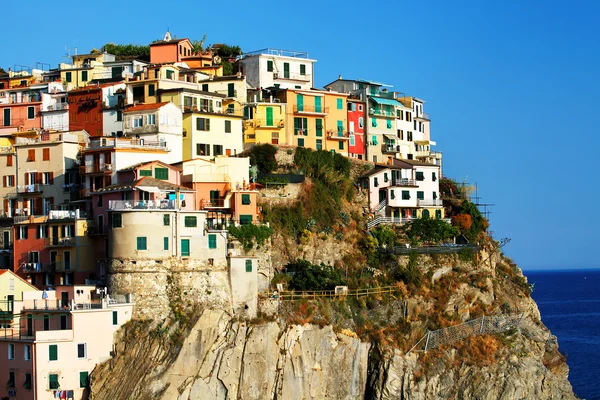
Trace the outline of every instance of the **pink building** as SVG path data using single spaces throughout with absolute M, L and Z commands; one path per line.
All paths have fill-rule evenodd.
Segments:
M 365 121 L 365 103 L 351 97 L 348 100 L 348 132 L 350 133 L 349 152 L 350 158 L 365 159 L 364 125 Z
M 123 296 L 113 299 L 109 297 L 96 294 L 94 286 L 57 286 L 55 291 L 22 291 L 22 300 L 14 301 L 11 324 L 4 324 L 0 332 L 0 354 L 8 355 L 7 360 L 0 363 L 0 377 L 6 377 L 8 385 L 0 389 L 0 397 L 13 400 L 80 399 L 88 399 L 88 378 L 95 365 L 110 358 L 113 344 L 113 335 L 120 326 L 131 319 L 133 307 L 130 296 Z

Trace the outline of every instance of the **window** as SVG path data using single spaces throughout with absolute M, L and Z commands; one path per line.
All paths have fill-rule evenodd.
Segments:
M 202 89 L 200 90 L 208 92 L 209 90 L 209 85 L 207 84 L 202 84 Z
M 196 151 L 198 156 L 210 156 L 210 145 L 208 144 L 198 143 L 196 146 Z
M 422 171 L 417 171 L 416 174 L 416 180 L 419 181 L 424 181 L 424 172 Z
M 43 151 L 43 161 L 49 161 L 50 159 L 50 149 L 48 148 L 44 148 Z
M 185 216 L 184 219 L 184 226 L 187 227 L 197 227 L 197 217 L 195 216 Z
M 66 82 L 72 82 L 72 73 L 70 72 L 66 72 L 65 77 Z
M 252 272 L 252 260 L 249 259 L 245 261 L 245 266 L 246 272 Z
M 13 166 L 13 156 L 10 154 L 8 154 L 6 160 L 7 160 L 6 165 L 7 166 Z
M 31 359 L 32 354 L 31 353 L 31 345 L 27 344 L 25 344 L 24 347 L 24 360 L 26 361 L 30 361 Z
M 290 78 L 290 73 L 289 68 L 290 70 L 290 64 L 286 62 L 284 64 L 284 78 Z
M 81 80 L 85 82 L 86 81 L 88 80 L 88 71 L 82 71 L 81 74 Z
M 148 125 L 156 125 L 156 115 L 154 114 L 149 114 L 148 116 L 147 114 L 147 119 Z
M 410 198 L 410 192 L 406 190 L 403 190 L 402 193 L 402 200 L 410 200 L 411 196 Z
M 66 330 L 67 328 L 67 315 L 61 315 L 60 318 L 60 326 L 61 330 Z M 69 258 L 70 260 L 70 256 L 69 254 Z M 67 269 L 66 267 L 65 269 Z M 70 261 L 69 262 L 70 264 Z M 69 268 L 70 270 L 70 267 Z
M 297 135 L 308 135 L 308 119 L 306 118 L 301 118 L 295 117 L 294 120 L 294 134 Z
M 25 381 L 23 387 L 28 390 L 31 390 L 32 384 L 32 374 L 30 373 L 25 373 Z
M 217 247 L 216 234 L 209 234 L 208 237 L 208 248 L 211 249 L 216 249 Z
M 122 226 L 122 214 L 120 213 L 113 213 L 112 216 L 112 227 L 115 228 L 121 228 Z
M 377 127 L 377 122 L 376 118 L 372 118 L 372 127 Z
M 87 357 L 87 354 L 86 343 L 81 343 L 77 344 L 77 352 L 78 358 L 82 359 Z
M 343 110 L 343 99 L 339 98 L 337 100 L 336 98 L 336 103 L 338 111 L 339 110 Z
M 27 162 L 31 162 L 35 161 L 35 149 L 29 149 L 28 152 Z
M 50 330 L 50 316 L 47 314 L 46 313 L 43 317 L 43 330 L 46 331 Z
M 432 172 L 432 181 L 436 182 L 435 181 L 437 180 L 436 173 L 434 172 Z
M 231 121 L 227 120 L 225 122 L 225 133 L 231 133 Z
M 170 224 L 170 214 L 164 214 L 163 217 L 163 225 L 165 226 L 169 226 Z
M 118 312 L 116 311 L 112 311 L 112 324 L 114 325 L 118 325 Z
M 298 147 L 304 147 L 304 139 L 302 138 L 298 138 Z
M 250 205 L 251 203 L 250 198 L 250 194 L 242 194 L 242 204 L 245 205 Z
M 359 117 L 358 122 L 359 128 L 363 128 L 364 126 L 364 121 L 363 117 Z
M 392 127 L 392 122 L 391 120 L 387 120 L 386 125 L 388 129 L 391 129 Z
M 163 250 L 169 250 L 169 239 L 168 237 L 164 237 L 163 242 Z
M 170 70 L 166 70 L 166 79 L 173 79 L 174 71 Z
M 385 174 L 384 172 L 384 182 L 388 182 L 389 180 L 387 171 Z
M 135 128 L 142 127 L 143 125 L 143 116 L 139 115 L 141 116 L 134 116 L 133 119 L 133 127 Z
M 317 139 L 316 142 L 316 150 L 322 150 L 322 139 Z
M 434 191 L 432 194 L 434 196 L 432 197 L 434 200 L 437 199 L 437 192 Z
M 300 64 L 300 74 L 302 75 L 306 75 L 306 65 L 302 64 Z
M 54 345 L 49 345 L 49 361 L 57 361 L 58 359 L 58 347 L 55 343 Z
M 424 192 L 422 191 L 417 191 L 417 199 L 420 200 L 424 200 Z
M 214 156 L 223 155 L 223 145 L 213 145 L 213 152 Z
M 378 187 L 379 186 L 378 179 L 377 177 L 374 177 L 374 187 Z
M 123 114 L 122 110 L 117 110 L 116 113 L 116 121 L 121 122 L 119 121 L 123 121 Z
M 26 226 L 19 226 L 17 232 L 17 239 L 20 240 L 27 239 L 28 237 L 28 227 Z
M 436 210 L 435 211 L 435 215 L 436 219 L 442 219 L 442 210 L 438 209 Z
M 269 72 L 273 72 L 273 61 L 269 60 L 267 60 L 267 71 Z
M 240 215 L 240 224 L 243 225 L 248 225 L 252 223 L 252 215 Z
M 302 94 L 297 94 L 297 100 L 296 98 L 297 106 L 297 110 L 300 111 L 304 111 L 304 98 Z
M 394 190 L 391 190 L 390 193 L 390 197 L 391 199 L 395 199 L 395 194 Z
M 355 135 L 351 134 L 350 137 L 349 144 L 350 146 L 354 146 L 356 145 L 355 140 Z
M 210 131 L 210 119 L 206 118 L 197 118 L 196 121 L 196 129 L 200 131 Z
M 181 255 L 182 257 L 186 257 L 190 256 L 190 240 L 188 239 L 181 239 Z
M 168 180 L 169 176 L 168 169 L 166 168 L 155 168 L 154 171 L 155 179 L 166 180 Z
M 137 242 L 136 249 L 140 251 L 147 250 L 147 238 L 145 237 L 137 237 Z
M 88 377 L 89 373 L 86 371 L 81 371 L 79 374 L 79 380 L 80 382 L 79 387 L 82 388 L 86 388 L 88 385 Z
M 228 92 L 227 97 L 235 97 L 235 94 L 234 83 L 228 83 Z
M 10 343 L 8 345 L 8 359 L 10 360 L 14 360 L 15 358 L 15 348 L 14 344 Z
M 152 174 L 152 170 L 150 169 L 146 170 L 139 170 L 139 175 L 142 176 L 150 176 L 151 178 Z
M 344 143 L 343 141 L 339 141 L 338 144 L 338 149 L 340 150 L 344 150 Z
M 316 136 L 318 137 L 322 137 L 323 135 L 323 119 L 319 119 L 316 119 Z
M 279 143 L 279 132 L 272 132 L 272 135 L 271 144 L 273 144 L 275 145 Z
M 151 96 L 155 96 L 155 85 L 153 84 L 149 84 L 148 87 L 148 95 Z
M 14 388 L 15 386 L 15 372 L 13 371 L 9 371 L 9 379 L 7 385 L 10 388 Z
M 14 187 L 15 185 L 15 176 L 13 175 L 5 175 L 3 178 L 3 186 L 6 187 Z
M 49 374 L 48 380 L 49 382 L 49 389 L 58 389 L 59 387 L 58 374 Z
M 35 107 L 33 106 L 28 106 L 27 111 L 29 121 L 30 120 L 35 118 Z

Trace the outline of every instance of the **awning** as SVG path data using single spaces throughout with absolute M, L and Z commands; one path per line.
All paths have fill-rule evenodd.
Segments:
M 371 101 L 372 100 L 379 104 L 394 106 L 403 106 L 401 103 L 395 100 L 391 99 L 376 97 L 371 97 Z
M 397 140 L 398 138 L 397 136 L 389 134 L 385 134 L 385 133 L 382 135 L 388 139 L 393 140 Z
M 137 186 L 136 189 L 151 193 L 160 193 L 161 191 L 159 188 L 150 186 Z

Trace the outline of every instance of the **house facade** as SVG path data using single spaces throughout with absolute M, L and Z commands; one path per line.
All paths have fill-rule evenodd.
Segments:
M 365 103 L 355 98 L 349 97 L 347 103 L 348 114 L 347 118 L 348 120 L 349 144 L 349 157 L 361 160 L 365 159 L 365 138 L 364 134 L 365 130 L 364 128 L 365 122 Z

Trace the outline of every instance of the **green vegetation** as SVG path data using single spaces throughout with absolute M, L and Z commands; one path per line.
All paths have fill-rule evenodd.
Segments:
M 260 144 L 253 147 L 250 151 L 250 161 L 252 165 L 257 167 L 259 174 L 266 174 L 271 172 L 277 168 L 277 163 L 275 157 L 278 148 L 270 144 Z
M 453 238 L 459 234 L 459 229 L 442 220 L 432 219 L 415 219 L 407 227 L 406 233 L 412 243 L 419 242 L 428 242 L 439 243 Z
M 226 44 L 222 44 L 217 47 L 215 45 L 216 51 L 216 55 L 220 56 L 222 60 L 221 63 L 223 66 L 223 75 L 231 75 L 235 73 L 233 66 L 236 58 L 242 54 L 242 49 L 238 46 L 231 46 Z
M 231 235 L 241 242 L 246 251 L 251 250 L 255 245 L 258 249 L 263 246 L 267 239 L 271 237 L 273 233 L 273 229 L 265 225 L 260 225 L 249 224 L 245 225 L 241 225 L 238 227 L 231 225 L 228 230 Z
M 118 58 L 139 58 L 149 60 L 150 54 L 150 45 L 117 44 L 111 43 L 106 43 L 100 50 L 114 55 Z
M 293 289 L 302 291 L 311 290 L 333 290 L 336 286 L 345 284 L 339 271 L 331 266 L 322 264 L 318 265 L 314 265 L 306 260 L 299 259 L 293 263 L 289 263 L 286 267 L 286 271 L 294 273 L 289 283 L 289 287 Z

